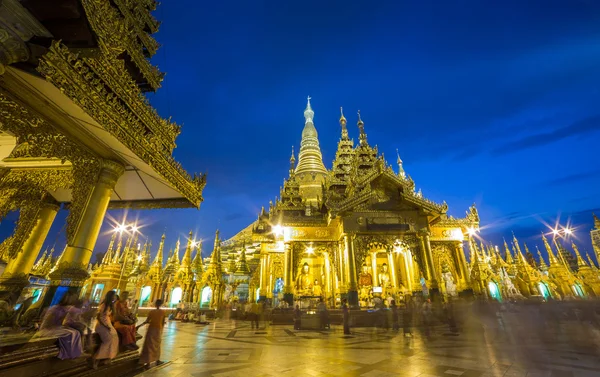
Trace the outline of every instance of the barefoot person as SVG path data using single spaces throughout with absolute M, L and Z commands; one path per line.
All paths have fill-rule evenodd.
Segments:
M 98 364 L 98 360 L 105 360 L 109 363 L 118 354 L 119 340 L 117 332 L 112 324 L 111 318 L 114 311 L 115 291 L 109 291 L 101 305 L 99 306 L 98 311 L 97 323 L 94 331 L 99 335 L 101 342 L 97 351 L 92 357 L 92 367 L 97 370 Z
M 160 299 L 155 302 L 156 309 L 149 312 L 145 322 L 141 326 L 147 324 L 149 325 L 146 333 L 142 350 L 140 356 L 139 363 L 147 366 L 154 362 L 160 363 L 160 351 L 162 331 L 165 321 L 165 312 L 159 308 L 164 303 Z

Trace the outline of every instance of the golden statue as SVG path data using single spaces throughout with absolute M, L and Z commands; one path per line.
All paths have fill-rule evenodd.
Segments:
M 322 289 L 317 279 L 314 280 L 313 291 L 313 295 L 316 296 L 322 296 Z
M 311 295 L 313 286 L 313 276 L 310 272 L 309 264 L 305 262 L 303 266 L 300 274 L 296 280 L 296 293 L 299 295 Z
M 391 280 L 388 270 L 388 267 L 386 263 L 383 263 L 380 273 L 378 275 L 378 279 L 379 283 L 382 288 L 382 294 L 384 294 L 388 293 L 388 289 L 392 287 Z
M 363 264 L 361 274 L 360 272 L 359 279 L 359 286 L 372 286 L 373 282 L 372 276 L 368 271 L 368 266 L 365 264 Z

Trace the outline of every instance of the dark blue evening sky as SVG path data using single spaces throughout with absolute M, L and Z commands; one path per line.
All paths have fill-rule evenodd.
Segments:
M 163 2 L 154 15 L 163 23 L 156 37 L 163 46 L 153 60 L 167 74 L 162 89 L 149 97 L 162 116 L 172 116 L 183 128 L 175 155 L 188 171 L 209 172 L 202 209 L 143 211 L 128 214 L 147 226 L 142 231 L 154 241 L 154 252 L 165 227 L 169 246 L 192 229 L 206 239 L 204 254 L 209 253 L 215 228 L 220 228 L 224 238 L 232 236 L 255 219 L 261 207 L 274 198 L 287 174 L 291 145 L 299 147 L 307 94 L 311 97 L 325 165 L 331 167 L 339 136 L 339 107 L 343 105 L 352 136 L 357 140 L 356 111 L 360 108 L 370 143 L 376 144 L 395 167 L 395 151 L 398 147 L 406 169 L 426 197 L 439 202 L 447 200 L 452 215 L 461 216 L 471 203 L 478 203 L 484 237 L 497 242 L 512 230 L 524 240 L 541 245 L 538 234 L 560 214 L 562 225 L 570 219 L 585 250 L 591 251 L 589 231 L 592 227 L 592 210 L 600 212 L 597 192 L 600 185 L 598 158 L 600 131 L 600 2 L 591 0 L 539 1 L 236 1 L 205 2 L 183 0 Z M 48 241 L 52 244 L 66 214 L 61 214 Z M 106 235 L 97 242 L 101 252 L 106 248 Z

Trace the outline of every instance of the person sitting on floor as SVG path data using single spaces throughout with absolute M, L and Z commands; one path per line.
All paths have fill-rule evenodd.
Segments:
M 120 300 L 115 303 L 114 327 L 121 337 L 121 343 L 124 348 L 131 350 L 135 350 L 139 348 L 136 344 L 136 325 L 137 319 L 132 314 L 128 306 L 128 302 L 129 292 L 126 291 L 121 294 Z
M 70 327 L 63 326 L 63 322 L 67 314 L 69 309 L 73 304 L 76 298 L 75 294 L 67 292 L 60 301 L 59 304 L 51 307 L 46 311 L 39 329 L 34 338 L 54 337 L 58 337 L 59 348 L 59 352 L 57 356 L 60 359 L 73 359 L 81 356 L 83 350 L 80 332 Z

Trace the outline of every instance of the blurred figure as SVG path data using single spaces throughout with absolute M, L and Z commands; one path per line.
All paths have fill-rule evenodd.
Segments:
M 404 337 L 412 337 L 412 325 L 414 306 L 412 299 L 412 296 L 407 295 L 405 301 L 405 309 L 403 313 L 403 321 Z
M 390 304 L 392 319 L 392 329 L 395 331 L 399 331 L 399 325 L 398 308 L 395 300 L 391 300 Z
M 347 303 L 347 299 L 343 299 L 342 302 L 343 322 L 343 326 L 344 334 L 346 335 L 350 335 L 349 318 L 349 309 Z
M 294 311 L 294 329 L 296 330 L 300 330 L 301 328 L 301 315 L 302 313 L 298 304 L 296 307 Z
M 149 325 L 145 336 L 144 342 L 140 356 L 139 363 L 147 366 L 152 363 L 161 363 L 160 361 L 161 341 L 162 333 L 165 321 L 165 312 L 160 308 L 164 301 L 158 299 L 155 304 L 156 309 L 149 312 L 145 322 L 140 325 L 141 326 L 148 324 Z
M 63 359 L 73 359 L 81 356 L 83 349 L 80 331 L 69 327 L 62 326 L 69 310 L 75 302 L 76 298 L 75 294 L 68 292 L 63 296 L 59 304 L 48 309 L 41 323 L 40 328 L 34 337 L 58 337 L 59 343 L 59 349 L 58 358 Z
M 316 308 L 319 316 L 320 325 L 320 329 L 322 330 L 329 326 L 328 323 L 328 314 L 326 306 L 322 298 L 320 298 Z

